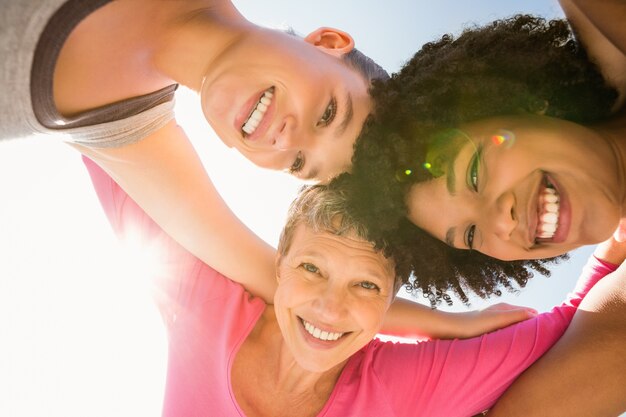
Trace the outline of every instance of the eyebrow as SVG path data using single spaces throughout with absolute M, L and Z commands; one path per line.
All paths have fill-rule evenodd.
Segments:
M 446 168 L 446 186 L 449 194 L 454 195 L 456 192 L 456 180 L 455 169 L 456 161 L 459 155 L 461 150 L 465 146 L 457 146 L 450 155 L 451 159 Z M 455 239 L 456 231 L 456 227 L 453 226 L 447 230 L 445 238 L 445 242 L 450 246 L 454 248 L 456 247 L 454 243 Z
M 452 195 L 456 194 L 456 189 L 455 185 L 456 183 L 455 166 L 457 158 L 463 146 L 458 146 L 452 153 L 450 162 L 447 164 L 446 171 L 446 185 L 448 192 Z
M 465 147 L 466 143 L 459 141 L 458 143 L 454 144 L 444 151 L 444 156 L 449 162 L 447 163 L 445 168 L 446 172 L 446 186 L 448 191 L 451 195 L 455 195 L 456 190 L 455 182 L 456 183 L 455 167 L 457 159 L 462 149 Z M 471 138 L 466 133 L 459 129 L 452 129 L 457 137 L 453 138 L 453 142 L 459 140 L 459 135 L 464 138 L 476 148 L 476 146 Z
M 343 135 L 353 118 L 354 114 L 353 102 L 351 94 L 347 92 L 344 100 L 345 102 L 345 109 L 344 116 L 342 120 L 337 127 L 335 131 L 335 137 Z M 304 180 L 309 180 L 314 179 L 318 177 L 320 171 L 318 167 L 310 169 L 308 173 L 301 176 L 300 178 Z
M 335 132 L 336 137 L 340 136 L 344 134 L 348 126 L 352 120 L 354 113 L 352 95 L 348 92 L 345 98 L 345 108 L 343 120 L 341 122 L 338 126 Z

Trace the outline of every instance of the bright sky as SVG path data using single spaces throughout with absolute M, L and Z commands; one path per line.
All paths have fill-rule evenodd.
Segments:
M 159 416 L 165 356 L 164 334 L 143 283 L 134 278 L 142 267 L 150 267 L 133 261 L 141 256 L 130 248 L 120 248 L 108 228 L 77 153 L 72 149 L 49 138 L 11 141 L 0 144 L 0 190 L 3 195 L 0 218 L 0 415 L 10 417 L 37 416 Z M 346 30 L 354 36 L 357 46 L 393 73 L 424 43 L 446 32 L 456 32 L 466 23 L 487 21 L 516 12 L 532 12 L 546 16 L 560 16 L 556 0 L 528 1 L 475 0 L 470 2 L 407 0 L 388 2 L 369 0 L 318 0 L 313 2 L 238 0 L 236 4 L 245 16 L 258 23 L 270 26 L 290 25 L 303 35 L 320 26 L 332 26 Z M 284 175 L 258 170 L 221 144 L 204 121 L 193 96 L 183 91 L 178 99 L 178 117 L 203 156 L 209 172 L 228 203 L 251 228 L 272 244 L 276 242 L 287 207 L 299 185 Z M 519 296 L 507 295 L 504 300 L 545 310 L 560 301 L 571 287 L 591 249 L 587 247 L 554 272 L 551 278 L 537 277 Z

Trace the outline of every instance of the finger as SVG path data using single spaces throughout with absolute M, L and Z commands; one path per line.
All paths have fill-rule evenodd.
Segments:
M 500 312 L 499 316 L 499 320 L 504 324 L 512 324 L 521 321 L 536 317 L 538 313 L 537 310 L 530 308 L 519 308 L 517 309 L 504 311 Z

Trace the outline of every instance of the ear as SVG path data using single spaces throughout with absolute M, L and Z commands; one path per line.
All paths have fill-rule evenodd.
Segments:
M 306 42 L 329 54 L 340 58 L 354 49 L 354 40 L 349 34 L 340 30 L 326 27 L 322 27 L 312 32 L 304 38 Z

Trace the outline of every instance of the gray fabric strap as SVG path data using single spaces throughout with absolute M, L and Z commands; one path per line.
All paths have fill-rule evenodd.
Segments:
M 53 92 L 53 78 L 55 65 L 62 47 L 70 33 L 85 17 L 112 0 L 69 0 L 50 18 L 40 38 L 35 51 L 31 73 L 31 98 L 33 106 L 33 111 L 38 121 L 48 129 L 64 129 L 81 127 L 116 121 L 136 115 L 174 98 L 175 84 L 149 94 L 124 100 L 94 109 L 69 117 L 63 117 L 57 111 L 54 103 Z

